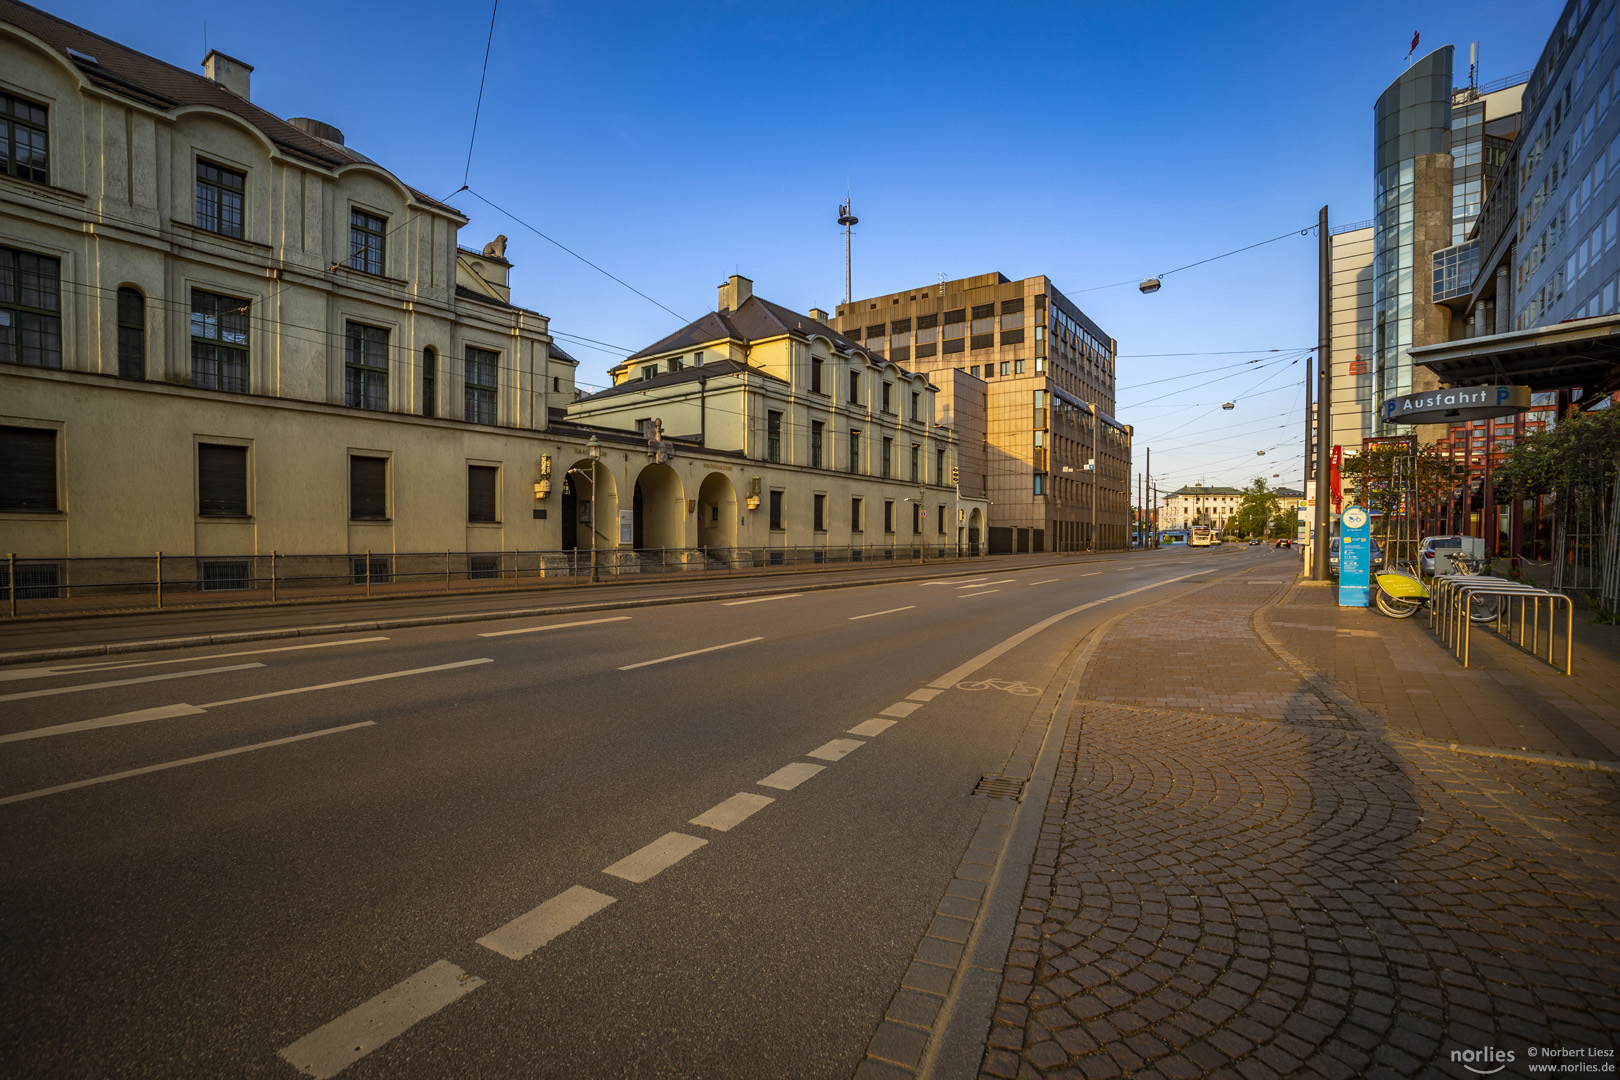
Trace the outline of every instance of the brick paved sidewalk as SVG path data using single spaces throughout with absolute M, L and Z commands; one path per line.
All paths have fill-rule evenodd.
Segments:
M 1485 1050 L 1515 1055 L 1501 1076 L 1527 1075 L 1530 1048 L 1613 1051 L 1620 1036 L 1620 773 L 1553 763 L 1516 750 L 1517 758 L 1450 749 L 1436 738 L 1507 739 L 1491 712 L 1445 713 L 1448 729 L 1402 705 L 1377 669 L 1397 640 L 1309 600 L 1274 606 L 1305 591 L 1257 575 L 1253 582 L 1227 580 L 1131 614 L 1115 625 L 1088 666 L 1048 806 L 980 1070 L 981 1077 L 1221 1076 L 1467 1076 L 1497 1068 Z M 1524 717 L 1543 701 L 1541 684 L 1490 676 L 1483 685 L 1504 721 L 1549 740 L 1542 750 L 1612 757 L 1587 725 L 1561 711 L 1536 727 Z M 1293 640 L 1323 642 L 1301 659 L 1330 664 L 1342 691 L 1324 693 L 1297 659 L 1279 657 L 1261 638 L 1293 631 Z M 1436 668 L 1418 689 L 1446 688 L 1450 673 L 1421 649 L 1411 662 Z M 1567 701 L 1594 714 L 1597 690 L 1565 686 Z M 1331 622 L 1334 633 L 1277 625 Z

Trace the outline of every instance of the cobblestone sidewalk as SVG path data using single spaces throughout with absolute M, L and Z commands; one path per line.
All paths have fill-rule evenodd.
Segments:
M 1473 1076 L 1507 1065 L 1501 1076 L 1528 1075 L 1532 1048 L 1609 1053 L 1583 1060 L 1612 1075 L 1620 1032 L 1620 774 L 1458 752 L 1385 730 L 1374 714 L 1325 701 L 1249 629 L 1250 617 L 1288 591 L 1285 582 L 1227 580 L 1169 604 L 1141 609 L 1118 623 L 1089 666 L 1052 793 L 980 1070 L 983 1077 L 1220 1076 Z

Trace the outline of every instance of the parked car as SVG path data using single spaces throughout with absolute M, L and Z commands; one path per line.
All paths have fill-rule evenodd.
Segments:
M 1384 569 L 1384 551 L 1376 541 L 1370 541 L 1370 569 L 1374 571 Z M 1330 541 L 1329 558 L 1330 572 L 1337 574 L 1339 569 L 1340 538 L 1335 537 Z
M 1449 536 L 1432 536 L 1423 538 L 1419 547 L 1419 562 L 1421 571 L 1426 574 L 1436 574 L 1436 560 L 1438 555 L 1443 557 L 1446 553 L 1453 552 L 1477 559 L 1482 559 L 1484 554 L 1483 539 L 1453 534 Z M 1448 563 L 1441 563 L 1440 571 L 1448 573 L 1452 570 Z
M 1248 542 L 1248 546 L 1258 546 L 1263 542 L 1258 538 L 1251 538 Z

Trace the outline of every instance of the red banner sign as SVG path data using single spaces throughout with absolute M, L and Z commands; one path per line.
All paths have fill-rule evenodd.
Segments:
M 1339 509 L 1342 502 L 1341 477 L 1342 445 L 1334 445 L 1331 450 L 1330 457 L 1330 490 L 1336 513 Z

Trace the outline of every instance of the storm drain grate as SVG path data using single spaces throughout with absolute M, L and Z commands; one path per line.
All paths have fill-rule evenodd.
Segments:
M 1017 778 L 992 775 L 982 775 L 971 795 L 978 797 L 1019 800 L 1023 794 L 1026 780 Z

